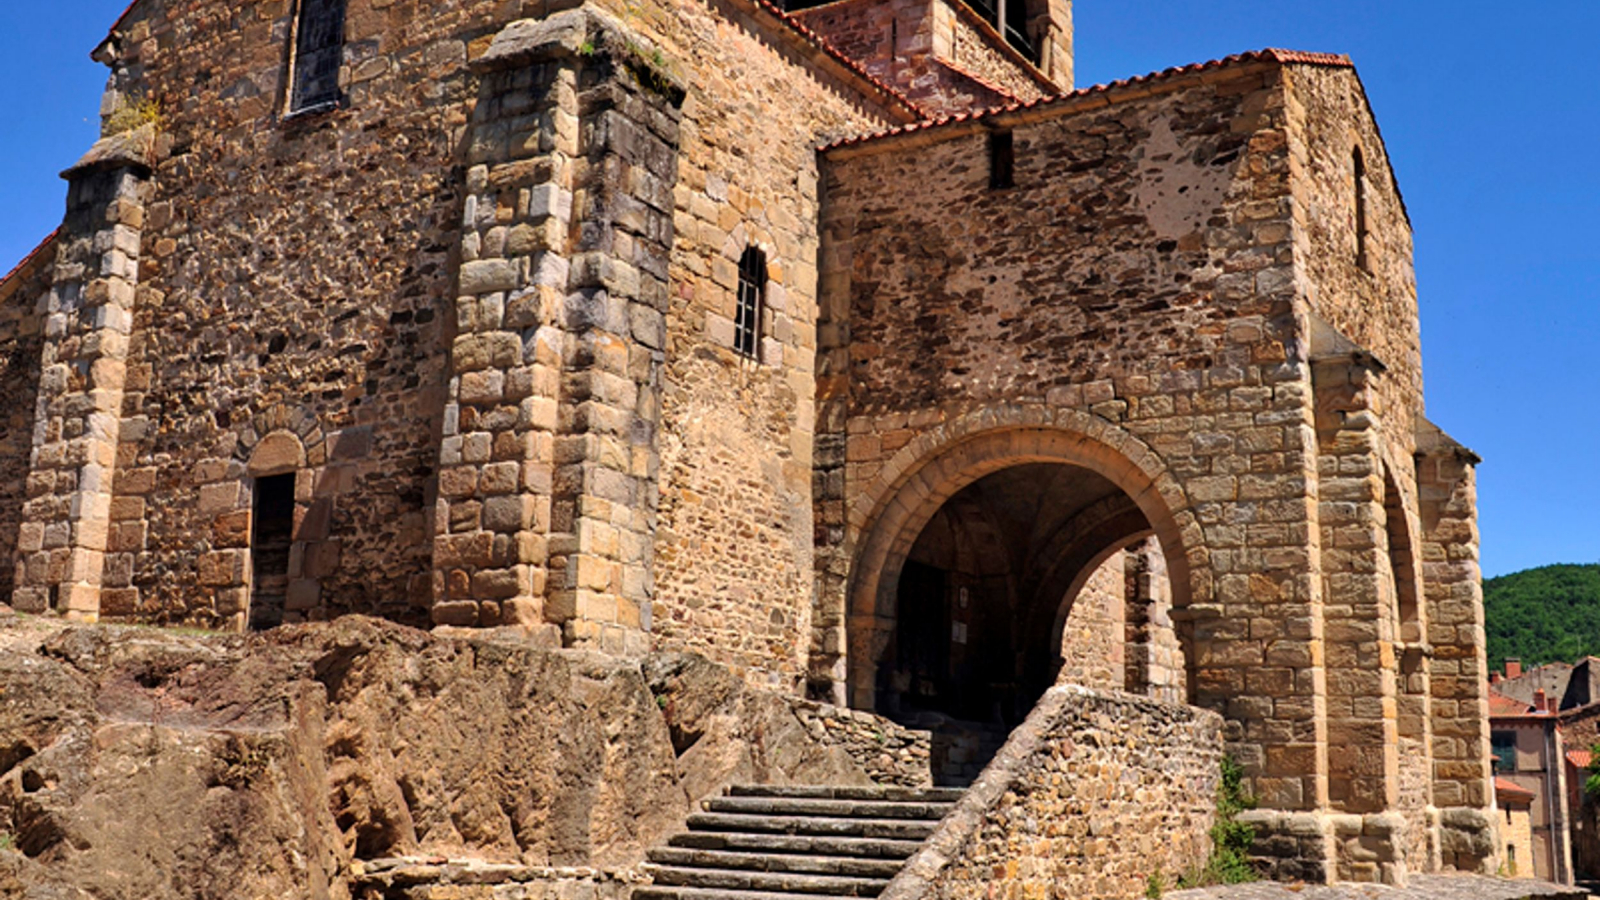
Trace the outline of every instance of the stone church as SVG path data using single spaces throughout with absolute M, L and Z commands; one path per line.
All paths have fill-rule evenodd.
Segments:
M 158 0 L 134 0 L 93 55 L 110 70 L 102 139 L 68 170 L 64 223 L 0 284 L 0 589 L 21 613 L 246 631 L 358 613 L 424 627 L 525 627 L 562 644 L 626 657 L 664 648 L 695 651 L 757 684 L 934 731 L 945 779 L 969 782 L 1049 687 L 1064 680 L 1213 710 L 1255 796 L 1258 862 L 1281 877 L 1403 881 L 1407 873 L 1497 868 L 1472 454 L 1425 417 L 1410 223 L 1359 76 L 1345 56 L 1268 49 L 1075 90 L 1071 0 Z

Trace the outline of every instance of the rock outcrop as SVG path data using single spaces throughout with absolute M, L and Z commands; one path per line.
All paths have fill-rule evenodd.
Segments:
M 246 636 L 189 635 L 135 628 L 66 627 L 40 619 L 12 618 L 0 631 L 0 831 L 10 835 L 10 850 L 0 852 L 0 894 L 39 898 L 343 898 L 355 860 L 400 856 L 465 858 L 532 866 L 628 867 L 681 825 L 695 802 L 731 782 L 867 784 L 892 756 L 866 758 L 850 739 L 818 722 L 860 717 L 749 688 L 725 670 L 692 656 L 666 655 L 632 661 L 536 646 L 535 633 L 507 629 L 464 636 L 423 632 L 372 619 L 353 617 Z M 883 722 L 885 742 L 917 749 L 916 735 Z M 901 752 L 909 771 L 918 754 Z

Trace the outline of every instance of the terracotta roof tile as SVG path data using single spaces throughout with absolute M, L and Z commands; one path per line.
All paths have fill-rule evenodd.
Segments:
M 929 119 L 899 127 L 840 140 L 819 149 L 824 152 L 843 147 L 861 144 L 893 136 L 962 122 L 975 121 L 1020 110 L 1040 108 L 1143 84 L 1250 62 L 1298 63 L 1347 68 L 1354 68 L 1349 57 L 1341 54 L 1318 53 L 1269 48 L 1261 50 L 1238 54 L 1211 61 L 1186 65 L 1068 92 L 986 109 Z
M 1513 799 L 1531 801 L 1536 797 L 1535 792 L 1497 775 L 1494 779 L 1494 785 L 1497 796 Z
M 1509 718 L 1535 716 L 1549 716 L 1544 712 L 1533 712 L 1532 705 L 1496 691 L 1491 688 L 1488 692 L 1489 715 L 1494 718 Z
M 1568 762 L 1579 769 L 1588 769 L 1593 762 L 1594 754 L 1592 750 L 1586 749 L 1575 749 L 1566 751 L 1565 756 Z
M 24 270 L 28 265 L 45 252 L 60 233 L 61 230 L 59 226 L 45 238 L 18 263 L 0 279 L 0 289 L 3 289 L 7 282 Z

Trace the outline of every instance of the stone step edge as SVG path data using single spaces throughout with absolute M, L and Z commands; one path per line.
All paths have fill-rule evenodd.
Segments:
M 650 875 L 654 886 L 707 887 L 717 889 L 748 890 L 771 890 L 784 893 L 822 894 L 850 896 L 877 896 L 890 879 L 803 873 L 775 873 L 730 869 L 684 867 L 645 863 L 641 868 Z M 696 884 L 695 882 L 714 881 L 718 879 L 738 880 L 746 883 L 737 885 Z
M 643 884 L 634 889 L 632 900 L 796 900 L 801 897 L 827 897 L 827 894 L 792 894 L 778 890 L 736 890 L 723 887 L 685 887 L 672 884 Z
M 691 830 L 671 835 L 665 847 L 759 854 L 772 853 L 798 855 L 829 855 L 860 859 L 878 859 L 904 862 L 921 849 L 926 839 L 902 839 L 737 831 Z M 719 847 L 700 846 L 704 841 L 727 841 L 726 845 Z
M 902 839 L 921 840 L 932 834 L 938 821 L 919 819 L 880 819 L 801 816 L 784 816 L 780 817 L 719 812 L 693 813 L 688 819 L 689 829 L 696 830 L 758 834 L 817 834 L 823 836 L 842 832 L 863 833 L 870 830 L 891 833 L 915 832 L 916 836 Z
M 770 816 L 848 819 L 879 819 L 903 821 L 938 821 L 954 809 L 955 803 L 926 803 L 795 798 L 717 797 L 703 800 L 700 805 L 703 811 Z
M 851 856 L 760 853 L 676 847 L 656 847 L 648 851 L 646 863 L 681 868 L 694 868 L 727 871 L 785 873 L 822 875 L 831 873 L 809 871 L 810 869 L 829 865 L 870 867 L 889 874 L 877 876 L 843 873 L 836 873 L 842 877 L 891 877 L 904 866 L 905 859 Z
M 919 802 L 957 802 L 965 792 L 965 788 L 937 787 L 915 788 L 896 786 L 874 785 L 870 786 L 776 785 L 734 784 L 725 789 L 724 796 L 737 797 L 759 797 L 811 799 L 872 800 Z

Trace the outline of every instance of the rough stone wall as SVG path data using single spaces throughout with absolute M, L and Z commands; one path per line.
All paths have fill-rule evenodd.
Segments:
M 306 117 L 283 117 L 284 54 L 294 22 L 290 3 L 276 0 L 237 10 L 222 4 L 138 4 L 105 51 L 114 68 L 105 113 L 147 95 L 162 102 L 171 151 L 155 172 L 122 438 L 114 530 L 120 534 L 106 616 L 213 624 L 239 623 L 251 588 L 251 508 L 264 440 L 282 448 L 298 474 L 288 620 L 366 611 L 402 621 L 426 621 L 434 598 L 453 601 L 448 574 L 435 586 L 433 531 L 496 534 L 509 515 L 542 541 L 551 521 L 606 560 L 609 523 L 581 513 L 568 523 L 561 508 L 493 511 L 480 480 L 436 517 L 442 437 L 463 435 L 459 375 L 475 393 L 490 389 L 457 339 L 512 314 L 483 267 L 457 273 L 459 263 L 529 256 L 505 250 L 500 213 L 515 208 L 515 191 L 471 180 L 466 169 L 478 106 L 500 101 L 469 68 L 508 20 L 549 14 L 547 3 L 476 0 L 448 10 L 361 0 L 348 4 L 342 109 Z M 851 74 L 792 29 L 753 5 L 682 2 L 612 5 L 686 85 L 678 174 L 654 185 L 670 202 L 665 263 L 646 272 L 671 284 L 664 323 L 628 323 L 655 388 L 610 398 L 604 360 L 592 367 L 582 347 L 535 383 L 541 391 L 618 403 L 643 423 L 628 440 L 661 449 L 626 461 L 650 487 L 616 502 L 646 514 L 621 528 L 615 561 L 589 569 L 662 603 L 613 618 L 623 627 L 655 629 L 667 646 L 697 646 L 773 683 L 796 684 L 804 667 L 812 543 L 810 526 L 817 186 L 816 145 L 910 118 L 910 108 Z M 514 564 L 455 567 L 489 623 L 504 600 L 566 588 L 542 564 L 571 555 L 529 545 Z M 732 350 L 735 265 L 747 245 L 768 253 L 767 313 L 757 362 L 742 361 Z M 605 459 L 557 464 L 548 438 L 525 490 L 548 497 L 575 479 L 595 498 Z M 560 425 L 545 406 L 529 410 L 537 428 L 559 427 L 583 453 L 607 454 L 577 401 Z M 470 411 L 471 427 L 500 414 L 494 405 Z M 578 599 L 565 596 L 545 614 L 574 613 Z M 659 478 L 660 520 L 647 514 Z M 542 297 L 537 317 L 559 316 Z M 508 450 L 491 441 L 489 465 Z M 458 285 L 472 309 L 455 309 Z M 511 105 L 486 115 L 517 117 Z
M 269 0 L 251 5 L 140 3 L 122 29 L 107 107 L 140 95 L 159 99 L 174 148 L 154 177 L 132 371 L 118 494 L 148 536 L 135 547 L 130 592 L 105 615 L 224 625 L 240 616 L 248 590 L 249 455 L 263 428 L 292 431 L 307 445 L 309 458 L 300 474 L 297 530 L 305 587 L 291 602 L 290 620 L 363 611 L 403 621 L 425 622 L 431 593 L 429 509 L 436 468 L 452 268 L 462 198 L 453 170 L 471 89 L 464 66 L 470 47 L 515 5 L 471 2 L 440 10 L 356 0 L 347 7 L 343 110 L 292 120 L 283 119 L 284 56 L 293 14 L 288 0 Z
M 1124 690 L 1127 644 L 1125 630 L 1127 578 L 1125 568 L 1126 554 L 1120 551 L 1113 554 L 1095 569 L 1074 599 L 1065 624 L 1061 649 L 1062 665 L 1056 683 L 1073 684 L 1099 690 Z
M 808 642 L 812 569 L 811 500 L 816 329 L 818 179 L 815 146 L 893 120 L 857 93 L 819 71 L 785 42 L 783 34 L 743 13 L 689 1 L 636 6 L 625 22 L 660 46 L 691 88 L 683 109 L 674 211 L 660 433 L 660 486 L 652 627 L 660 647 L 692 648 L 746 673 L 753 681 L 793 687 L 801 681 Z M 756 360 L 743 359 L 733 349 L 738 261 L 751 245 L 766 251 L 766 314 Z
M 0 598 L 11 597 L 33 444 L 35 411 L 41 372 L 41 352 L 43 344 L 43 318 L 39 313 L 54 274 L 55 241 L 50 239 L 0 287 L 0 396 L 5 400 L 0 405 Z
M 1089 900 L 1120 900 L 1142 894 L 1151 875 L 1173 877 L 1201 866 L 1208 854 L 1222 752 L 1221 721 L 1214 713 L 1114 692 L 1098 692 L 1072 686 L 1052 687 L 989 768 L 881 896 L 886 900 L 1067 896 Z
M 954 451 L 949 463 L 918 475 L 934 493 L 960 487 L 964 468 L 1040 458 L 1054 428 L 1118 446 L 1160 490 L 1173 519 L 1155 525 L 1168 552 L 1186 564 L 1173 581 L 1184 603 L 1207 604 L 1216 617 L 1194 622 L 1198 703 L 1228 710 L 1230 748 L 1255 775 L 1253 788 L 1267 805 L 1314 809 L 1323 795 L 1316 646 L 1320 640 L 1320 586 L 1312 573 L 1314 504 L 1305 493 L 1317 460 L 1309 420 L 1309 368 L 1296 358 L 1288 161 L 1283 95 L 1275 72 L 1243 66 L 1210 80 L 1168 78 L 1156 92 L 1067 102 L 1044 115 L 994 119 L 1015 134 L 1016 188 L 990 191 L 985 131 L 949 128 L 936 135 L 831 151 L 828 168 L 821 396 L 820 478 L 830 490 L 819 498 L 822 628 L 839 627 L 851 615 L 853 703 L 869 703 L 876 601 L 849 566 L 880 514 L 899 515 L 893 491 L 939 451 L 996 432 L 992 448 Z M 821 656 L 817 674 L 844 679 L 837 657 Z M 1114 451 L 1083 450 L 1109 467 L 1125 465 Z
M 1125 682 L 1130 693 L 1142 694 L 1170 703 L 1186 702 L 1187 694 L 1187 672 L 1183 649 L 1179 642 L 1172 618 L 1172 587 L 1168 577 L 1165 557 L 1158 541 L 1149 539 L 1127 551 L 1125 563 L 1128 604 L 1126 618 L 1127 649 Z

